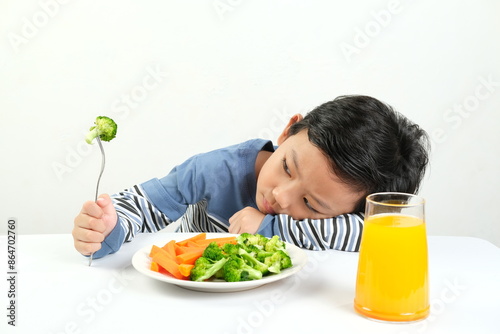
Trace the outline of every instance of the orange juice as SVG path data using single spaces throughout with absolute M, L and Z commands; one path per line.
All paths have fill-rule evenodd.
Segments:
M 380 320 L 404 322 L 419 320 L 425 318 L 429 313 L 428 280 L 428 261 L 425 223 L 422 219 L 396 214 L 382 214 L 368 217 L 365 222 L 361 244 L 354 306 L 357 312 L 368 317 Z

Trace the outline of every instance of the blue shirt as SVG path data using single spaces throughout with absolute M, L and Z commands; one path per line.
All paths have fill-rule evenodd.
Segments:
M 236 145 L 202 154 L 195 155 L 182 164 L 176 167 L 166 176 L 161 179 L 153 179 L 141 184 L 147 196 L 156 207 L 172 220 L 177 220 L 185 213 L 188 205 L 197 203 L 203 200 L 207 201 L 207 210 L 210 215 L 219 220 L 225 222 L 229 226 L 228 220 L 235 213 L 245 207 L 249 206 L 258 209 L 255 201 L 257 180 L 255 172 L 255 162 L 258 154 L 261 150 L 274 151 L 274 147 L 270 141 L 255 139 Z

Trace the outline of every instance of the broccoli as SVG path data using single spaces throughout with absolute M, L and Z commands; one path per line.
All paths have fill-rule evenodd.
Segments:
M 242 246 L 243 250 L 244 249 L 250 254 L 255 257 L 256 257 L 260 254 L 264 252 L 265 252 L 265 250 L 259 246 L 255 245 L 248 245 L 246 246 Z
M 268 270 L 272 273 L 276 274 L 280 273 L 282 269 L 286 269 L 287 268 L 292 267 L 292 262 L 290 256 L 282 250 L 278 250 L 270 256 L 269 256 L 264 259 L 264 264 L 268 265 Z
M 255 255 L 256 259 L 262 262 L 264 262 L 265 258 L 266 258 L 274 254 L 273 252 L 268 252 L 264 250 L 261 251 L 256 253 Z
M 259 271 L 264 275 L 265 275 L 269 272 L 268 269 L 268 265 L 260 261 L 255 257 L 251 254 L 246 251 L 242 248 L 240 248 L 239 253 L 240 257 L 249 265 L 255 269 Z
M 259 234 L 241 233 L 237 238 L 237 242 L 243 246 L 245 247 L 254 246 L 258 248 L 259 249 L 264 249 L 265 244 L 267 243 L 269 239 Z
M 226 257 L 222 249 L 216 242 L 211 242 L 205 249 L 202 255 L 204 257 L 214 261 L 217 261 L 221 259 Z
M 264 246 L 265 251 L 270 252 L 275 252 L 279 250 L 284 250 L 286 247 L 286 243 L 281 240 L 280 240 L 279 236 L 275 235 L 273 237 L 268 240 L 268 241 Z
M 200 282 L 209 279 L 213 276 L 217 274 L 217 272 L 223 268 L 228 260 L 228 258 L 223 258 L 217 261 L 214 261 L 204 257 L 199 257 L 196 261 L 194 266 L 191 271 L 190 276 L 190 280 Z
M 292 261 L 285 249 L 285 243 L 280 240 L 278 236 L 274 236 L 270 239 L 258 234 L 253 235 L 248 233 L 243 233 L 237 237 L 237 244 L 227 243 L 221 246 L 214 242 L 210 243 L 205 249 L 201 257 L 196 260 L 195 265 L 191 271 L 190 278 L 193 281 L 204 281 L 210 279 L 220 279 L 230 282 L 236 282 L 253 280 L 257 280 L 267 275 L 280 273 L 282 269 L 288 268 L 292 266 Z
M 237 282 L 242 281 L 257 280 L 262 278 L 262 272 L 248 265 L 242 258 L 237 255 L 232 255 L 227 258 L 227 262 L 225 263 L 223 268 L 224 272 L 224 277 L 225 281 L 230 282 Z
M 104 141 L 110 141 L 116 137 L 117 129 L 117 125 L 111 118 L 104 116 L 98 116 L 95 121 L 95 126 L 91 127 L 85 138 L 87 143 L 91 144 L 94 139 L 99 136 L 100 139 Z
M 239 254 L 239 250 L 243 247 L 239 244 L 225 243 L 222 247 L 223 252 L 228 255 L 237 254 Z

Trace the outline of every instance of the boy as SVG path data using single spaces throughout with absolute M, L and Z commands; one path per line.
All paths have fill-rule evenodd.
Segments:
M 333 249 L 358 252 L 363 224 L 363 214 L 366 194 L 382 191 L 417 192 L 428 162 L 427 135 L 423 130 L 382 102 L 367 96 L 341 96 L 316 108 L 304 117 L 298 114 L 293 116 L 277 140 L 277 148 L 269 141 L 257 139 L 192 157 L 161 179 L 153 179 L 112 196 L 101 195 L 97 202 L 86 202 L 74 221 L 73 235 L 76 249 L 85 256 L 93 252 L 95 259 L 117 251 L 124 242 L 131 241 L 138 232 L 155 232 L 180 218 L 179 232 L 203 232 L 258 233 L 268 237 L 278 235 L 284 240 L 303 248 L 314 250 Z

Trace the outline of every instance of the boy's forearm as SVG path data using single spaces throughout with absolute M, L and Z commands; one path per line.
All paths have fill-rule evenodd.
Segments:
M 158 210 L 147 198 L 143 193 L 140 186 L 134 186 L 128 190 L 112 195 L 113 204 L 116 210 L 118 218 L 116 226 L 101 244 L 101 249 L 94 254 L 94 258 L 99 258 L 114 253 L 119 250 L 124 242 L 129 242 L 134 238 L 136 234 L 143 231 L 148 232 L 156 232 L 172 222 L 172 221 Z
M 280 222 L 279 217 L 274 215 L 269 215 L 269 214 L 264 217 L 264 218 L 261 223 L 257 232 L 257 233 L 269 238 L 270 238 L 274 235 L 280 235 L 281 237 L 281 233 L 275 231 L 275 228 L 279 226 Z
M 363 228 L 363 213 L 353 213 L 326 219 L 314 219 L 296 220 L 287 215 L 266 216 L 257 233 L 261 234 L 267 237 L 274 235 L 278 235 L 285 241 L 305 249 L 314 250 L 325 250 L 330 249 L 353 252 L 358 252 Z

